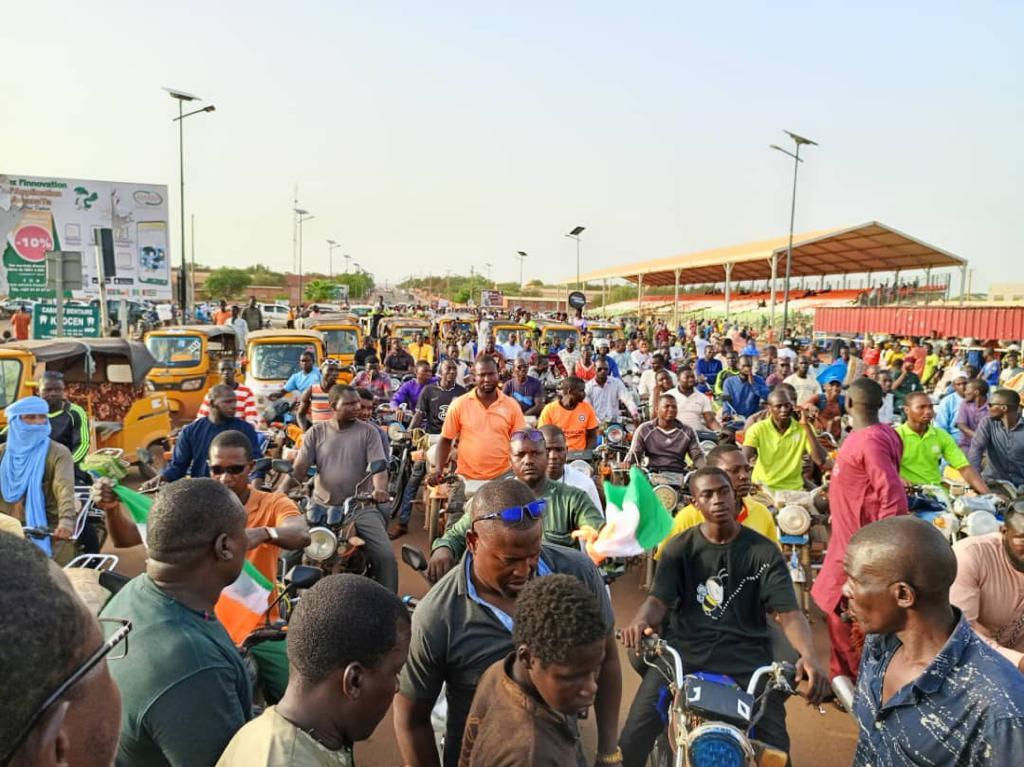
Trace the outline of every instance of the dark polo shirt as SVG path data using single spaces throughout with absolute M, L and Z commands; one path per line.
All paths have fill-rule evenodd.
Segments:
M 433 704 L 441 692 L 442 684 L 446 685 L 448 713 L 444 766 L 457 767 L 464 727 L 476 689 L 486 669 L 513 651 L 510 617 L 496 608 L 481 602 L 467 576 L 467 570 L 471 561 L 469 553 L 434 586 L 417 606 L 413 616 L 409 656 L 400 676 L 400 691 L 412 700 Z M 584 554 L 564 547 L 542 544 L 540 574 L 555 573 L 573 575 L 585 583 L 600 601 L 610 632 L 614 625 L 614 615 L 607 590 L 597 569 Z

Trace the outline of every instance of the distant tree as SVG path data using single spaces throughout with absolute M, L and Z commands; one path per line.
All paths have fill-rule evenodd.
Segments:
M 272 286 L 283 286 L 286 282 L 284 274 L 273 270 L 261 263 L 257 263 L 248 269 L 253 284 Z
M 329 280 L 319 279 L 314 279 L 304 284 L 303 296 L 306 301 L 317 302 L 327 302 L 333 299 L 335 295 L 335 283 Z
M 234 298 L 243 296 L 248 288 L 252 283 L 250 273 L 243 269 L 222 267 L 211 272 L 205 281 L 204 289 L 211 298 Z

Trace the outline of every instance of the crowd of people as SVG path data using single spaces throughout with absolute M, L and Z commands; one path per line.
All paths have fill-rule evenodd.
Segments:
M 85 416 L 65 401 L 59 376 L 42 379 L 40 394 L 11 404 L 0 462 L 0 512 L 24 525 L 52 528 L 52 536 L 20 541 L 21 524 L 6 524 L 0 536 L 1 602 L 12 641 L 0 643 L 5 715 L 0 720 L 0 763 L 130 765 L 352 765 L 354 744 L 369 737 L 389 710 L 405 765 L 584 764 L 577 715 L 592 707 L 597 733 L 596 751 L 585 763 L 643 765 L 665 724 L 658 707 L 665 680 L 648 672 L 632 701 L 624 701 L 619 641 L 632 653 L 655 631 L 680 653 L 687 671 L 727 675 L 744 688 L 754 671 L 783 655 L 792 659 L 808 703 L 822 703 L 835 676 L 856 680 L 857 765 L 1016 765 L 1024 749 L 1024 503 L 1010 499 L 999 531 L 950 544 L 936 527 L 908 513 L 908 488 L 955 482 L 983 495 L 997 485 L 1024 485 L 1019 392 L 1024 376 L 1016 352 L 871 339 L 824 349 L 787 339 L 776 346 L 748 329 L 711 322 L 625 322 L 613 337 L 597 338 L 579 311 L 564 344 L 527 332 L 496 341 L 483 314 L 475 332 L 387 345 L 385 359 L 373 334 L 356 355 L 357 376 L 343 385 L 336 362 L 305 355 L 284 388 L 293 393 L 303 437 L 285 488 L 264 487 L 260 417 L 230 360 L 196 420 L 179 432 L 170 462 L 144 489 L 157 491 L 142 528 L 106 479 L 93 489 L 115 546 L 146 543 L 146 567 L 93 615 L 75 598 L 66 576 L 48 564 L 75 529 L 74 472 L 89 448 Z M 635 616 L 616 615 L 602 572 L 579 547 L 606 526 L 602 489 L 566 457 L 595 448 L 609 424 L 630 420 L 636 425 L 623 465 L 686 475 L 687 499 L 659 547 L 652 589 Z M 243 577 L 276 583 L 279 556 L 310 544 L 309 525 L 287 489 L 306 485 L 312 473 L 307 511 L 337 515 L 362 486 L 371 500 L 351 517 L 374 576 L 328 574 L 303 592 L 289 615 L 287 636 L 249 646 L 230 618 Z M 831 653 L 818 650 L 784 556 L 772 510 L 752 495 L 796 490 L 827 481 L 831 538 L 810 595 L 825 617 Z M 406 535 L 422 486 L 447 482 L 450 462 L 461 480 L 479 485 L 465 513 L 432 542 L 426 572 L 432 586 L 413 611 L 397 597 L 398 571 L 392 540 Z M 387 495 L 389 438 L 371 416 L 382 400 L 407 410 L 437 448 L 431 463 L 415 461 L 400 499 Z M 785 698 L 773 692 L 752 736 L 788 753 Z M 251 315 L 220 307 L 247 328 Z M 532 331 L 534 318 L 521 311 L 513 317 Z M 433 721 L 441 699 L 446 703 L 443 727 Z

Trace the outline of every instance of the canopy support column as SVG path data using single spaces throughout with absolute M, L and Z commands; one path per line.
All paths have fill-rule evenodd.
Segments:
M 678 304 L 679 300 L 679 282 L 681 270 L 677 268 L 674 271 L 674 292 L 673 315 L 673 330 L 677 331 L 679 324 L 679 308 Z
M 900 304 L 900 270 L 897 269 L 894 274 L 894 300 L 896 305 L 899 306 Z
M 925 286 L 924 301 L 926 305 L 929 303 L 930 295 L 931 295 L 930 288 L 931 268 L 927 267 L 925 271 Z
M 775 324 L 776 302 L 776 289 L 778 258 L 778 253 L 774 252 L 769 260 L 771 269 L 770 296 L 770 326 L 775 332 L 776 328 Z
M 847 287 L 847 274 L 843 272 L 842 279 L 842 290 L 846 291 Z
M 730 317 L 731 285 L 731 276 L 734 264 L 730 262 L 724 263 L 725 279 L 725 310 L 726 320 L 728 321 Z
M 603 281 L 602 292 L 602 302 L 603 314 L 606 319 L 609 315 L 607 306 L 608 294 L 608 279 L 604 277 Z
M 642 315 L 642 303 L 643 281 L 643 274 L 638 274 L 637 293 L 637 310 L 638 322 Z

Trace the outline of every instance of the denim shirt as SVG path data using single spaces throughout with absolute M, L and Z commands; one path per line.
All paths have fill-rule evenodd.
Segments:
M 888 702 L 881 704 L 884 673 L 901 644 L 895 634 L 873 635 L 866 637 L 853 709 L 860 727 L 853 767 L 900 767 L 914 765 L 969 765 L 973 767 L 1008 767 L 1021 764 L 1024 755 L 1024 675 L 978 637 L 959 610 L 955 610 L 959 622 L 944 647 L 919 677 L 895 693 Z

